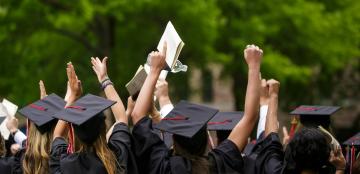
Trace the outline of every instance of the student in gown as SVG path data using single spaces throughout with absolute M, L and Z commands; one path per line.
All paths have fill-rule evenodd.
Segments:
M 11 174 L 13 171 L 13 167 L 15 163 L 14 157 L 6 157 L 6 152 L 5 141 L 3 137 L 0 132 L 0 172 L 3 174 Z
M 65 105 L 65 100 L 55 94 L 48 95 L 50 96 L 41 95 L 41 99 L 26 106 L 19 110 L 19 113 L 27 118 L 27 139 L 23 143 L 23 149 L 18 152 L 15 156 L 17 161 L 16 172 L 19 173 L 31 174 L 36 173 L 49 173 L 49 163 L 50 143 L 52 138 L 52 134 L 57 120 L 50 116 L 61 110 Z M 41 94 L 45 94 L 43 93 L 44 87 L 42 83 L 40 84 Z
M 106 96 L 109 100 L 89 94 L 79 99 L 82 92 L 80 82 L 77 77 L 73 66 L 70 62 L 67 68 L 67 72 L 71 94 L 65 108 L 59 113 L 54 116 L 60 119 L 57 124 L 54 133 L 54 138 L 51 146 L 50 173 L 106 173 L 110 174 L 119 173 L 138 173 L 134 157 L 131 154 L 131 144 L 129 128 L 127 124 L 128 122 L 123 104 L 107 74 L 106 63 L 108 58 L 104 58 L 101 62 L 98 58 L 92 58 L 93 68 L 104 91 Z M 116 121 L 108 140 L 106 140 L 106 134 L 105 117 L 102 112 L 110 106 Z M 68 152 L 68 148 L 72 143 L 68 144 L 64 138 L 69 130 L 70 132 L 73 130 L 80 143 L 79 150 L 73 153 Z M 72 129 L 68 129 L 68 122 L 72 124 Z
M 135 152 L 138 159 L 138 163 L 143 165 L 140 173 L 155 173 L 159 174 L 164 173 L 237 173 L 241 172 L 243 165 L 243 161 L 241 153 L 247 142 L 247 140 L 256 122 L 258 116 L 257 112 L 259 104 L 259 73 L 262 56 L 262 50 L 253 45 L 249 45 L 244 51 L 245 60 L 248 65 L 249 70 L 248 77 L 248 83 L 245 102 L 244 118 L 239 122 L 231 133 L 228 139 L 226 140 L 216 148 L 210 152 L 208 157 L 206 157 L 207 142 L 206 121 L 203 127 L 197 125 L 197 132 L 193 132 L 195 128 L 191 128 L 195 122 L 188 125 L 184 125 L 183 132 L 177 133 L 182 135 L 177 135 L 173 137 L 174 143 L 174 152 L 170 153 L 164 143 L 153 130 L 151 119 L 145 116 L 150 106 L 156 82 L 161 71 L 164 67 L 165 63 L 166 47 L 160 52 L 153 52 L 150 54 L 151 58 L 151 70 L 145 81 L 132 113 L 132 119 L 134 124 L 133 132 Z M 209 121 L 212 116 L 207 116 L 208 112 L 203 112 L 197 117 L 207 117 Z M 184 136 L 187 133 L 196 133 L 191 138 Z M 174 115 L 176 107 L 168 115 Z M 197 115 L 187 116 L 195 119 Z M 192 154 L 197 148 L 196 155 Z M 198 106 L 192 110 L 199 109 Z M 163 119 L 159 124 L 165 120 Z

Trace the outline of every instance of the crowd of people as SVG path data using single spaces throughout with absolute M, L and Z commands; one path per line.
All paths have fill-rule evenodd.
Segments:
M 244 50 L 244 61 L 248 69 L 247 87 L 244 108 L 244 112 L 220 112 L 215 108 L 185 101 L 173 104 L 169 97 L 168 84 L 164 79 L 159 79 L 159 75 L 166 65 L 166 43 L 161 51 L 154 51 L 149 54 L 151 68 L 139 93 L 135 96 L 130 96 L 127 100 L 127 108 L 123 103 L 107 73 L 107 64 L 108 58 L 91 58 L 92 68 L 95 73 L 106 98 L 89 94 L 83 95 L 80 78 L 76 74 L 74 66 L 71 62 L 67 64 L 66 71 L 68 80 L 66 97 L 62 98 L 55 94 L 47 95 L 44 84 L 40 80 L 40 100 L 35 101 L 19 110 L 19 113 L 27 118 L 27 128 L 26 135 L 18 129 L 18 120 L 10 117 L 6 125 L 13 143 L 7 143 L 1 137 L 0 150 L 0 174 L 15 173 L 38 174 L 56 173 L 61 174 L 99 173 L 160 174 L 164 173 L 181 174 L 300 174 L 330 174 L 359 173 L 360 166 L 358 157 L 349 164 L 345 158 L 341 146 L 333 144 L 330 136 L 316 126 L 303 126 L 292 135 L 285 134 L 283 141 L 279 139 L 278 102 L 280 84 L 277 80 L 271 79 L 267 80 L 261 78 L 260 69 L 263 56 L 263 51 L 257 46 L 248 44 Z M 107 131 L 106 127 L 104 111 L 109 107 L 116 122 Z M 249 142 L 249 138 L 257 124 L 257 135 L 255 141 Z M 158 102 L 159 112 L 154 101 L 154 95 Z M 309 112 L 309 108 L 302 109 Z

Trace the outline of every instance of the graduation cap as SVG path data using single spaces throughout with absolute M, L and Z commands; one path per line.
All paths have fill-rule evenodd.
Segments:
M 359 154 L 360 140 L 360 132 L 358 132 L 358 133 L 350 138 L 344 142 L 343 141 L 343 145 L 344 145 L 348 146 L 345 148 L 346 152 L 346 160 L 349 165 L 348 167 L 351 169 L 353 168 L 355 161 L 359 158 L 360 152 Z M 358 148 L 355 148 L 356 147 Z M 356 155 L 357 154 L 359 155 Z
M 104 121 L 105 117 L 102 112 L 117 102 L 108 100 L 104 98 L 90 94 L 88 94 L 83 97 L 79 99 L 72 105 L 67 107 L 60 112 L 54 115 L 54 117 L 72 123 L 74 128 L 75 132 L 79 139 L 85 143 L 91 143 L 96 140 L 100 132 L 101 126 L 104 124 L 100 124 Z
M 179 135 L 187 138 L 191 138 L 200 130 L 204 127 L 206 128 L 207 122 L 217 114 L 219 110 L 208 107 L 196 104 L 191 103 L 186 101 L 180 101 L 168 115 L 162 119 L 160 123 L 154 126 L 157 129 L 177 135 Z
M 340 109 L 340 107 L 336 106 L 317 106 L 305 105 L 301 105 L 291 112 L 290 115 L 299 115 L 300 117 L 300 122 L 306 127 L 311 127 L 316 128 L 320 125 L 326 129 L 328 129 L 330 125 L 330 116 Z
M 358 132 L 358 133 L 350 138 L 344 142 L 343 141 L 343 145 L 344 145 L 353 146 L 351 145 L 358 146 L 359 148 L 360 144 L 360 132 Z
M 28 105 L 19 110 L 19 113 L 26 117 L 35 124 L 38 130 L 42 133 L 46 132 L 47 131 L 53 126 L 56 124 L 56 119 L 52 117 L 55 114 L 63 109 L 65 105 L 65 101 L 62 98 L 55 94 L 51 94 L 44 98 Z

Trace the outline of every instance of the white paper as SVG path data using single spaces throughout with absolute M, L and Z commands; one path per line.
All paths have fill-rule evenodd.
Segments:
M 6 124 L 8 120 L 8 118 L 4 118 L 6 119 L 0 124 L 0 132 L 4 139 L 7 140 L 8 140 L 10 133 L 11 132 L 7 129 Z
M 3 105 L 6 109 L 8 114 L 10 115 L 7 115 L 12 117 L 15 116 L 16 113 L 18 109 L 18 106 L 9 101 L 5 99 L 4 98 L 2 103 Z
M 167 42 L 167 46 L 166 61 L 169 67 L 172 68 L 175 59 L 177 59 L 176 54 L 178 48 L 182 41 L 171 22 L 172 21 L 169 21 L 163 34 L 157 47 L 158 51 L 163 51 L 163 45 L 165 40 Z

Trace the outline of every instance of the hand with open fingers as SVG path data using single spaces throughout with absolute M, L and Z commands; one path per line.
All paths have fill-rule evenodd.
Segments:
M 282 143 L 285 147 L 290 141 L 290 137 L 288 133 L 287 127 L 285 126 L 283 126 L 283 139 Z
M 266 79 L 261 79 L 260 94 L 260 104 L 261 106 L 265 105 L 269 105 L 269 85 L 268 87 Z
M 247 45 L 246 49 L 244 51 L 244 57 L 249 67 L 255 67 L 259 68 L 260 66 L 263 54 L 263 52 L 258 46 L 254 45 Z
M 150 58 L 151 71 L 152 70 L 157 70 L 159 72 L 163 69 L 166 63 L 166 54 L 167 48 L 167 44 L 165 41 L 162 52 L 154 51 L 149 54 Z
M 126 112 L 126 116 L 130 117 L 135 105 L 135 100 L 134 102 L 131 96 L 129 98 L 128 96 L 127 107 Z
M 276 95 L 277 96 L 279 92 L 280 84 L 281 83 L 273 79 L 267 81 L 267 85 L 269 86 L 269 95 L 272 96 Z
M 9 117 L 7 118 L 8 120 L 6 124 L 7 129 L 12 133 L 15 133 L 18 129 L 18 119 L 14 117 Z
M 40 95 L 40 99 L 42 99 L 47 96 L 47 95 L 46 91 L 45 86 L 42 80 L 39 81 Z
M 92 57 L 91 57 L 92 68 L 96 74 L 98 79 L 100 83 L 104 81 L 104 80 L 108 78 L 107 69 L 107 63 L 108 57 L 104 57 L 102 61 L 97 57 L 96 58 Z
M 69 86 L 68 90 L 71 90 L 69 91 L 70 95 L 68 101 L 69 103 L 73 102 L 79 98 L 82 94 L 82 89 L 81 82 L 78 78 L 75 71 L 74 67 L 71 62 L 68 62 L 66 70 L 67 70 L 67 74 Z
M 329 162 L 335 166 L 336 168 L 336 170 L 345 170 L 346 165 L 346 161 L 340 147 L 337 147 L 337 148 L 331 151 L 330 153 L 330 157 Z

